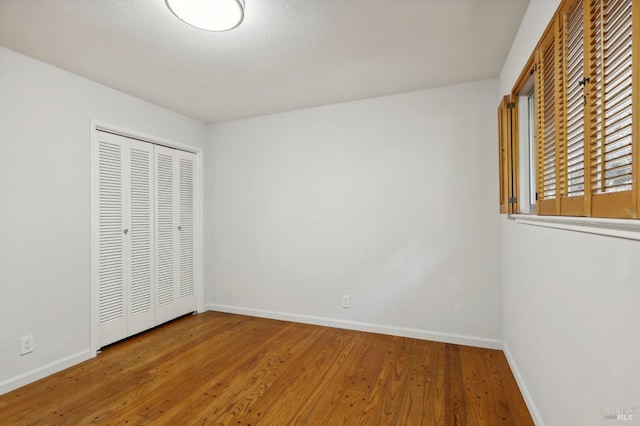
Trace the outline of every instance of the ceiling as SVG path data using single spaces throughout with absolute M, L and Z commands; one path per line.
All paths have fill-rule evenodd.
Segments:
M 0 45 L 111 87 L 208 123 L 368 98 L 494 77 L 498 75 L 530 0 L 246 0 L 245 19 L 241 26 L 229 32 L 215 33 L 198 30 L 179 21 L 166 7 L 164 0 L 0 0 Z

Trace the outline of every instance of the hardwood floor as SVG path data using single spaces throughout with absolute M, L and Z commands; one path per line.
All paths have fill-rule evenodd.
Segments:
M 81 425 L 96 424 L 245 425 L 534 425 L 503 354 L 499 351 L 220 313 L 207 312 L 185 317 L 105 349 L 95 358 L 7 394 L 0 396 L 0 425 Z

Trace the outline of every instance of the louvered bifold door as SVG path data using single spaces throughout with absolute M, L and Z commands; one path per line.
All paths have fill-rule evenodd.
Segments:
M 637 114 L 634 103 L 632 63 L 639 46 L 634 46 L 634 38 L 632 25 L 638 4 L 632 0 L 590 0 L 589 5 L 589 96 L 590 170 L 591 211 L 593 216 L 604 217 L 633 218 L 637 217 L 637 190 L 634 186 L 638 176 L 637 167 L 638 154 L 633 152 L 633 146 L 637 147 L 637 131 L 633 133 L 633 121 Z
M 574 0 L 565 4 L 561 12 L 562 28 L 562 72 L 565 91 L 564 100 L 561 104 L 562 108 L 561 117 L 565 131 L 565 137 L 560 140 L 563 149 L 560 153 L 563 157 L 561 161 L 563 178 L 559 186 L 562 190 L 560 202 L 560 211 L 561 215 L 583 216 L 587 214 L 587 199 L 585 191 L 585 166 L 587 159 L 585 155 L 585 86 L 586 82 L 584 28 L 584 11 L 583 0 Z
M 180 315 L 195 311 L 196 307 L 195 286 L 195 180 L 196 155 L 186 152 L 180 152 L 178 160 L 178 173 L 179 177 L 178 190 L 179 212 L 179 275 L 178 284 L 179 288 L 178 309 Z
M 195 155 L 183 151 L 157 146 L 155 152 L 156 176 L 156 267 L 157 285 L 156 308 L 156 323 L 162 323 L 196 310 L 194 271 L 194 189 Z
M 122 339 L 154 325 L 153 298 L 153 215 L 152 190 L 153 180 L 152 145 L 103 132 L 98 132 L 98 206 L 99 224 L 98 265 L 99 343 L 101 347 Z
M 98 255 L 98 338 L 100 347 L 127 337 L 127 320 L 125 300 L 124 275 L 124 243 L 123 178 L 123 168 L 122 164 L 124 147 L 119 143 L 111 139 L 110 135 L 99 133 L 98 150 Z
M 126 164 L 129 177 L 127 188 L 129 189 L 127 196 L 128 202 L 128 256 L 129 308 L 128 335 L 132 335 L 153 327 L 155 323 L 155 310 L 153 303 L 155 290 L 154 267 L 154 227 L 153 148 L 152 144 L 134 140 L 130 140 L 129 158 Z

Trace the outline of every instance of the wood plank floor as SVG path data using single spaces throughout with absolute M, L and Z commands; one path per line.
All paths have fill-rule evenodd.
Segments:
M 107 348 L 95 358 L 7 394 L 0 396 L 0 425 L 116 424 L 139 425 L 161 424 L 178 425 L 366 425 L 534 425 L 503 354 L 499 351 L 220 313 L 207 312 L 185 317 Z

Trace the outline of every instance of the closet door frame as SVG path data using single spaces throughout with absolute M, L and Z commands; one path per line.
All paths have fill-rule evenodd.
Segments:
M 194 236 L 195 250 L 194 254 L 195 308 L 198 312 L 204 312 L 203 259 L 203 235 L 202 231 L 203 205 L 203 186 L 202 149 L 197 147 L 145 134 L 129 129 L 92 119 L 91 124 L 91 270 L 90 303 L 91 345 L 91 355 L 95 356 L 100 349 L 99 334 L 99 173 L 99 132 L 101 131 L 132 139 L 157 145 L 177 149 L 195 154 L 194 191 Z

